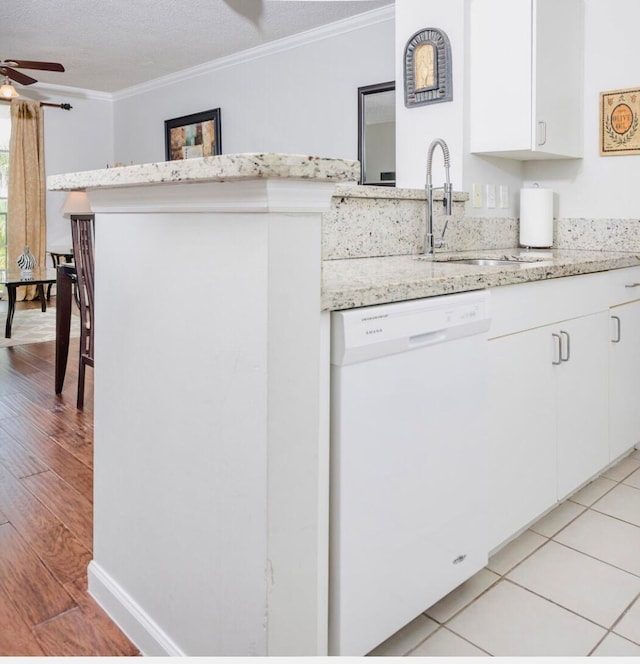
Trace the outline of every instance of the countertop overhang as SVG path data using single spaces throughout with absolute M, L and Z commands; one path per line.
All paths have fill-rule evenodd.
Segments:
M 220 182 L 276 178 L 328 182 L 356 182 L 359 177 L 359 161 L 303 155 L 267 153 L 243 153 L 133 165 L 47 176 L 47 189 L 52 191 L 88 190 L 102 188 L 112 188 L 195 182 Z
M 549 260 L 527 263 L 516 263 L 497 266 L 477 266 L 444 261 L 447 256 L 440 256 L 436 261 L 427 261 L 415 255 L 329 260 L 323 262 L 322 297 L 322 310 L 339 310 L 495 287 L 610 270 L 640 265 L 640 254 L 631 252 L 564 250 L 553 249 Z M 497 249 L 488 251 L 482 250 L 456 253 L 454 258 L 477 257 L 497 258 L 518 249 Z

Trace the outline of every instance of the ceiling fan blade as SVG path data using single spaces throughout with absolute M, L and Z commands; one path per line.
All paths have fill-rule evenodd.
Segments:
M 263 0 L 223 0 L 227 6 L 239 15 L 247 19 L 257 27 L 260 28 L 260 20 L 264 11 Z
M 62 64 L 53 62 L 34 61 L 10 59 L 6 59 L 3 64 L 14 67 L 43 70 L 60 72 L 64 72 L 65 68 Z
M 0 66 L 0 74 L 9 78 L 23 85 L 29 85 L 37 82 L 37 80 L 27 75 L 15 70 L 10 67 L 4 66 Z

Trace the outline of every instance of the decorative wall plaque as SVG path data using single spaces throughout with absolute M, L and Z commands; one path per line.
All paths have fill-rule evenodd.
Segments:
M 414 34 L 405 46 L 404 64 L 405 106 L 409 107 L 452 100 L 451 50 L 448 37 L 443 31 L 433 28 L 426 28 Z
M 605 156 L 640 154 L 640 92 L 639 88 L 600 92 L 600 155 Z

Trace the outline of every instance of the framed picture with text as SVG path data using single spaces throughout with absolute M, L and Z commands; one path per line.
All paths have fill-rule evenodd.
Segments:
M 184 116 L 165 121 L 165 157 L 167 161 L 209 156 L 222 154 L 221 145 L 221 113 L 220 108 Z
M 635 88 L 600 92 L 600 156 L 607 156 L 640 154 L 640 132 L 638 131 L 640 122 L 640 89 Z

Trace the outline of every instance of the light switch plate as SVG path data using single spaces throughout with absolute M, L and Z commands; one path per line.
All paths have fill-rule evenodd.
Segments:
M 486 206 L 488 209 L 496 207 L 496 188 L 494 184 L 486 184 Z
M 478 184 L 472 184 L 472 208 L 482 208 L 483 205 L 482 186 Z
M 499 185 L 499 207 L 505 209 L 509 207 L 509 187 L 506 185 Z

